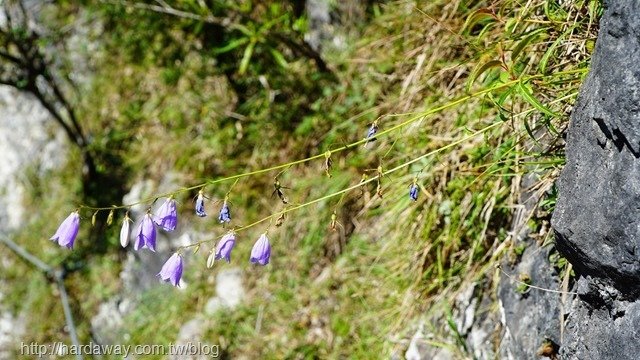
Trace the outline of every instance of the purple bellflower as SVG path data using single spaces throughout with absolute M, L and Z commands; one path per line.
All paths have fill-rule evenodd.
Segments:
M 226 200 L 225 200 L 219 214 L 218 219 L 221 223 L 227 223 L 231 221 L 230 212 L 228 205 Z
M 415 182 L 411 184 L 409 192 L 409 196 L 412 201 L 416 202 L 418 197 L 419 191 L 419 189 L 416 183 Z
M 142 220 L 139 225 L 135 233 L 136 235 L 134 246 L 134 250 L 138 250 L 145 247 L 154 252 L 156 251 L 156 229 L 150 213 L 147 213 Z
M 174 253 L 164 264 L 158 275 L 163 281 L 171 283 L 174 287 L 179 287 L 179 285 L 183 270 L 183 261 L 182 256 L 178 253 Z
M 80 218 L 78 211 L 74 211 L 62 222 L 55 233 L 50 239 L 51 240 L 57 242 L 61 246 L 68 247 L 66 248 L 72 249 L 79 230 L 79 226 Z
M 177 210 L 176 201 L 170 196 L 162 205 L 158 210 L 158 214 L 154 217 L 154 221 L 157 225 L 163 229 L 168 232 L 175 230 L 177 225 Z
M 235 232 L 230 232 L 222 237 L 218 243 L 216 247 L 215 260 L 218 260 L 224 258 L 229 264 L 230 262 L 231 251 L 235 245 L 236 237 Z
M 250 262 L 254 264 L 267 265 L 269 262 L 271 251 L 269 240 L 266 233 L 263 233 L 256 242 L 253 247 L 251 253 L 250 258 Z
M 197 197 L 195 207 L 196 216 L 203 217 L 207 216 L 207 215 L 204 208 L 204 196 L 202 190 L 200 190 Z

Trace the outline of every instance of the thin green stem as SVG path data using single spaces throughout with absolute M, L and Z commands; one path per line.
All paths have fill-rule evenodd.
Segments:
M 145 198 L 135 202 L 118 206 L 102 207 L 93 207 L 85 205 L 77 206 L 82 209 L 93 210 L 105 210 L 129 208 L 136 205 L 147 203 L 156 199 L 170 196 L 200 188 L 204 186 L 212 185 L 227 181 L 265 173 L 290 167 L 326 157 L 325 156 L 326 151 L 313 156 L 270 167 L 208 181 L 192 186 L 183 188 L 170 192 L 163 193 L 152 197 Z M 494 91 L 524 82 L 542 78 L 551 78 L 569 74 L 584 73 L 588 69 L 576 69 L 556 73 L 551 75 L 533 75 L 520 79 L 512 80 L 462 97 L 446 104 L 430 109 L 393 126 L 384 130 L 378 132 L 376 136 L 382 136 L 422 119 L 426 116 L 434 114 Z M 366 143 L 368 140 L 364 137 L 363 139 L 329 150 L 332 154 L 344 151 Z M 377 178 L 369 179 L 367 182 Z M 392 114 L 386 116 L 395 116 Z
M 363 181 L 357 183 L 346 188 L 335 192 L 283 210 L 265 217 L 250 224 L 234 229 L 235 232 L 239 232 L 250 228 L 273 218 L 274 216 L 283 214 L 303 208 L 331 198 L 348 192 L 375 181 L 382 176 L 388 175 L 404 168 L 427 157 L 443 151 L 460 144 L 489 130 L 503 124 L 500 122 L 496 122 L 486 127 L 458 140 L 424 154 L 420 156 L 374 176 Z M 181 247 L 183 248 L 188 248 L 200 245 L 214 240 L 205 240 Z
M 298 205 L 289 207 L 258 220 L 252 223 L 234 229 L 233 231 L 238 232 L 248 229 L 280 215 L 306 207 L 334 197 L 340 195 L 344 196 L 347 192 L 361 187 L 375 181 L 379 178 L 400 170 L 425 158 L 447 150 L 503 124 L 503 122 L 495 122 L 460 139 L 426 153 L 401 164 L 393 168 L 378 174 L 370 178 L 361 181 L 344 189 L 332 193 L 309 201 Z M 180 249 L 193 247 L 202 245 L 203 244 L 217 239 L 210 239 L 201 241 L 181 247 Z M 515 118 L 526 115 L 536 110 L 535 108 L 530 108 L 512 116 Z M 549 103 L 551 104 L 560 102 L 578 94 L 573 93 L 555 100 Z

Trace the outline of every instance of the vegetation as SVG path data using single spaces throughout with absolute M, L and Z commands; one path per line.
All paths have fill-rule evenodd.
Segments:
M 600 4 L 592 0 L 550 1 L 447 1 L 329 2 L 338 19 L 331 35 L 345 40 L 316 50 L 305 39 L 313 24 L 296 1 L 93 1 L 51 2 L 32 15 L 45 29 L 36 42 L 66 94 L 88 142 L 70 151 L 68 165 L 43 179 L 32 175 L 25 183 L 32 192 L 25 201 L 32 214 L 13 240 L 51 265 L 63 266 L 81 341 L 91 339 L 90 320 L 100 305 L 122 290 L 119 276 L 126 253 L 118 245 L 119 226 L 105 224 L 111 204 L 121 204 L 124 190 L 147 178 L 156 184 L 148 202 L 164 191 L 159 184 L 171 181 L 179 201 L 181 224 L 208 235 L 197 253 L 187 252 L 184 292 L 166 286 L 146 291 L 125 320 L 126 333 L 119 334 L 123 344 L 168 343 L 174 341 L 181 326 L 200 312 L 213 292 L 213 274 L 230 265 L 216 263 L 213 269 L 206 269 L 206 254 L 225 231 L 215 218 L 218 205 L 209 205 L 207 218 L 193 216 L 193 200 L 202 184 L 207 195 L 221 201 L 228 193 L 235 226 L 242 228 L 231 264 L 243 268 L 247 299 L 234 311 L 221 311 L 204 323 L 208 342 L 221 344 L 225 358 L 375 358 L 403 353 L 422 314 L 447 309 L 459 287 L 483 279 L 486 292 L 494 287 L 494 266 L 504 255 L 521 256 L 523 247 L 514 245 L 512 224 L 533 227 L 545 245 L 549 243 L 548 218 L 555 200 L 554 181 L 563 162 L 563 135 L 595 42 Z M 16 312 L 27 313 L 28 341 L 57 342 L 65 332 L 63 315 L 47 280 L 11 254 L 11 266 L 1 265 L 9 290 L 4 301 Z M 66 214 L 84 203 L 82 231 L 73 253 L 45 241 Z M 88 184 L 79 177 L 87 153 L 95 159 L 96 173 L 112 175 L 121 182 L 119 191 L 86 191 Z M 272 264 L 254 269 L 247 261 L 252 244 L 271 223 Z M 433 342 L 456 350 L 460 358 L 469 357 L 457 330 Z M 542 198 L 541 205 L 526 213 L 518 212 L 523 194 Z M 272 196 L 274 179 L 284 184 L 289 205 Z M 373 122 L 379 126 L 377 140 L 364 148 L 364 138 Z M 410 202 L 407 191 L 415 180 L 420 190 L 417 202 Z M 96 213 L 99 225 L 89 228 L 94 207 L 106 207 Z M 326 154 L 331 149 L 331 177 L 325 175 Z M 85 69 L 87 78 L 71 83 L 77 69 Z M 119 224 L 125 210 L 117 210 L 115 224 Z M 4 40 L 8 52 L 16 50 Z M 284 214 L 282 226 L 274 224 Z

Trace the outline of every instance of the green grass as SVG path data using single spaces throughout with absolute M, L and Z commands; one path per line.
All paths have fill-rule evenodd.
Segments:
M 293 206 L 332 194 L 358 183 L 364 173 L 372 178 L 378 165 L 387 170 L 431 152 L 435 153 L 382 178 L 383 198 L 376 196 L 376 182 L 287 213 L 283 226 L 269 230 L 273 248 L 272 264 L 265 268 L 252 268 L 245 262 L 254 240 L 268 227 L 268 221 L 240 233 L 232 264 L 243 268 L 247 299 L 238 309 L 218 312 L 204 323 L 207 341 L 218 343 L 230 358 L 377 358 L 403 352 L 416 324 L 424 314 L 447 311 L 458 288 L 479 279 L 492 280 L 493 264 L 507 251 L 523 251 L 509 243 L 509 229 L 520 189 L 519 180 L 525 173 L 537 173 L 539 189 L 550 189 L 564 158 L 558 135 L 565 131 L 569 112 L 585 73 L 597 28 L 598 3 L 576 0 L 563 6 L 548 1 L 448 2 L 413 2 L 402 0 L 377 5 L 347 49 L 330 52 L 326 57 L 339 76 L 337 81 L 327 81 L 304 59 L 289 61 L 288 70 L 265 70 L 260 50 L 239 81 L 250 90 L 242 103 L 226 78 L 212 64 L 211 54 L 197 48 L 199 32 L 186 20 L 133 11 L 129 30 L 124 23 L 111 32 L 96 57 L 97 72 L 89 93 L 79 104 L 92 131 L 107 138 L 97 144 L 122 157 L 132 176 L 129 183 L 148 178 L 159 180 L 168 170 L 177 173 L 178 181 L 185 186 L 306 158 L 363 138 L 370 123 L 378 118 L 381 132 L 416 117 L 415 122 L 379 138 L 372 151 L 360 146 L 333 154 L 332 178 L 323 174 L 324 157 L 288 168 L 280 177 Z M 210 278 L 226 264 L 217 263 L 211 271 L 204 266 L 211 244 L 205 244 L 198 254 L 188 255 L 185 276 L 190 286 L 183 292 L 165 286 L 146 293 L 125 320 L 127 344 L 174 342 L 181 325 L 200 312 L 215 290 Z M 60 264 L 70 254 L 45 241 L 62 217 L 80 201 L 77 171 L 72 158 L 67 167 L 47 179 L 30 178 L 31 195 L 27 202 L 34 216 L 15 240 L 51 264 Z M 64 323 L 56 296 L 43 277 L 15 258 L 6 275 L 11 290 L 6 301 L 12 309 L 29 313 L 29 341 L 60 341 Z M 88 319 L 101 303 L 118 292 L 121 259 L 117 254 L 117 228 L 114 224 L 102 240 L 110 245 L 106 254 L 76 259 L 81 269 L 65 281 L 74 297 L 82 341 L 89 341 Z M 230 194 L 235 225 L 243 226 L 286 209 L 271 195 L 276 170 L 240 179 Z M 465 357 L 464 341 L 449 320 L 449 328 L 433 341 Z M 203 222 L 187 214 L 180 218 L 215 238 L 224 233 L 211 214 Z M 270 103 L 268 91 L 256 79 L 264 74 L 273 89 L 281 90 L 286 101 Z M 232 186 L 230 181 L 206 187 L 207 194 L 221 200 Z M 134 29 L 144 24 L 171 28 L 157 39 Z M 417 175 L 420 187 L 419 201 L 413 203 L 408 200 L 408 187 Z M 191 213 L 191 191 L 180 194 L 181 214 Z M 446 146 L 486 127 L 487 131 L 455 146 Z M 553 210 L 553 195 L 544 198 L 540 208 Z M 133 61 L 132 56 L 148 46 L 155 50 Z M 337 211 L 338 232 L 330 229 L 332 211 Z M 111 149 L 107 145 L 125 139 L 126 147 Z M 466 95 L 483 91 L 487 94 L 458 101 Z M 168 60 L 182 56 L 179 68 Z M 564 262 L 554 259 L 561 270 Z

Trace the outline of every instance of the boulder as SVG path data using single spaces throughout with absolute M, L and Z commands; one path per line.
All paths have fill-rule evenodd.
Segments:
M 582 88 L 570 121 L 566 150 L 567 162 L 558 184 L 559 195 L 552 221 L 556 234 L 557 249 L 573 264 L 578 276 L 577 288 L 578 296 L 572 303 L 565 326 L 565 337 L 560 349 L 561 358 L 574 359 L 636 359 L 640 353 L 640 344 L 637 340 L 640 327 L 640 256 L 638 246 L 640 234 L 640 66 L 640 2 L 633 0 L 613 0 L 606 3 L 592 62 L 592 68 Z

